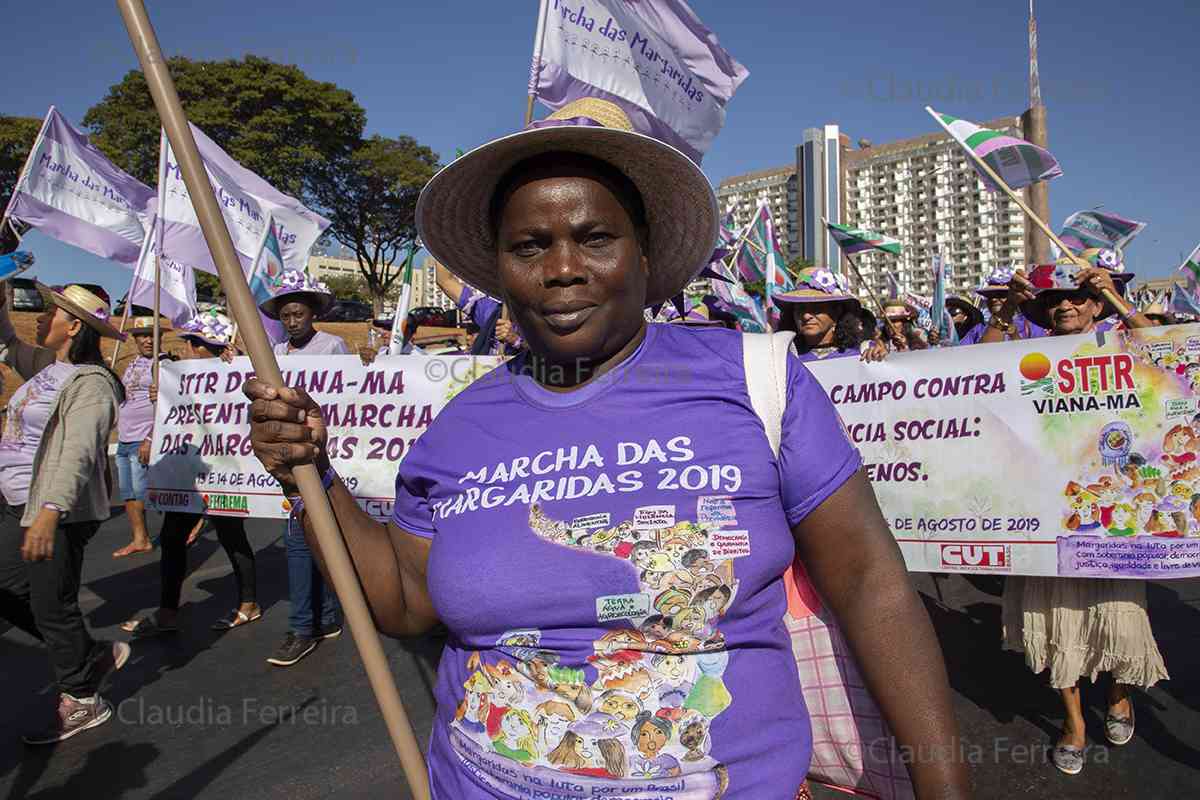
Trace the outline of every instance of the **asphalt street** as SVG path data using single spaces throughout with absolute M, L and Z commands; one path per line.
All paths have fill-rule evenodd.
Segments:
M 4 687 L 0 713 L 0 798 L 42 800 L 91 797 L 160 800 L 199 798 L 250 800 L 409 797 L 349 634 L 323 643 L 314 654 L 290 669 L 270 666 L 265 661 L 287 630 L 286 566 L 279 522 L 250 521 L 247 527 L 258 556 L 260 622 L 222 634 L 209 630 L 211 623 L 234 605 L 229 563 L 210 532 L 191 549 L 192 571 L 184 587 L 185 610 L 177 635 L 134 643 L 133 657 L 105 693 L 117 710 L 116 720 L 55 747 L 28 748 L 20 743 L 20 733 L 48 720 L 54 702 L 45 650 L 25 634 L 0 626 Z M 1152 624 L 1173 679 L 1135 697 L 1138 729 L 1134 741 L 1121 749 L 1106 747 L 1102 736 L 1103 686 L 1084 688 L 1092 745 L 1084 774 L 1069 779 L 1048 763 L 1048 750 L 1061 724 L 1061 706 L 1043 677 L 1031 675 L 1018 655 L 999 650 L 999 581 L 914 575 L 934 622 L 948 662 L 963 739 L 978 798 L 1186 798 L 1200 796 L 1200 579 L 1149 585 Z M 119 516 L 104 525 L 88 548 L 81 605 L 96 637 L 124 638 L 118 623 L 158 604 L 158 551 L 114 562 L 109 554 L 129 539 L 126 520 Z M 409 714 L 423 743 L 433 720 L 431 688 L 442 641 L 429 639 L 384 642 Z M 844 797 L 819 790 L 819 797 Z

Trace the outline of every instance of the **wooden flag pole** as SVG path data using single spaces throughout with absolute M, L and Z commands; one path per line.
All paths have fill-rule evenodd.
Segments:
M 155 252 L 155 283 L 153 317 L 153 360 L 152 364 L 153 376 L 153 383 L 157 386 L 159 382 L 159 368 L 161 341 L 160 308 L 161 294 L 161 256 Z
M 548 5 L 547 0 L 542 0 L 539 4 L 539 13 L 535 33 L 534 49 L 531 70 L 530 82 L 524 120 L 524 126 L 530 125 L 533 119 L 535 101 L 537 94 L 537 82 L 540 72 L 541 60 L 543 49 L 546 19 L 548 15 Z
M 137 284 L 138 275 L 138 271 L 141 265 L 141 256 L 135 266 L 132 281 L 125 297 L 125 306 L 119 330 L 123 335 L 131 314 L 132 296 Z M 115 371 L 119 355 L 121 351 L 124 339 L 117 339 L 115 344 L 110 366 Z M 142 245 L 145 247 L 146 243 Z
M 1091 264 L 1077 255 L 1065 245 L 1041 218 L 1037 216 L 1012 188 L 980 157 L 969 147 L 960 142 L 951 132 L 949 128 L 928 105 L 926 110 L 985 174 L 993 181 L 1058 248 L 1063 253 L 1067 254 L 1073 263 L 1080 268 L 1092 268 Z M 1120 296 L 1111 290 L 1105 289 L 1101 293 L 1123 319 L 1130 314 L 1130 308 Z
M 142 0 L 116 0 L 168 138 L 172 146 L 199 221 L 258 378 L 271 386 L 284 387 L 282 376 L 216 200 L 156 36 Z M 295 467 L 294 475 L 331 578 L 406 778 L 415 800 L 429 800 L 431 796 L 424 760 L 400 698 L 396 684 L 316 466 L 310 464 Z

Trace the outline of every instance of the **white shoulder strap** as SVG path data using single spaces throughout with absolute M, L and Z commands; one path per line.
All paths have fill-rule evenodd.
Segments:
M 773 453 L 778 456 L 782 431 L 782 419 L 786 405 L 787 387 L 787 357 L 795 333 L 788 331 L 781 331 L 773 334 L 743 333 L 743 360 L 747 389 L 753 408 L 762 422 Z

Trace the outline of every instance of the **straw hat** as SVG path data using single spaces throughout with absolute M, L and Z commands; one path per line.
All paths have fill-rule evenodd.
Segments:
M 233 340 L 233 326 L 230 320 L 226 315 L 215 310 L 210 310 L 199 314 L 183 323 L 178 330 L 180 337 L 186 339 L 196 339 L 207 344 L 219 347 L 230 345 Z
M 110 323 L 111 315 L 108 301 L 81 286 L 72 284 L 64 287 L 51 287 L 38 282 L 34 284 L 47 305 L 52 304 L 63 309 L 94 329 L 102 336 L 124 341 L 127 337 Z
M 278 320 L 280 308 L 290 302 L 301 300 L 301 296 L 308 296 L 315 307 L 316 318 L 320 319 L 332 308 L 337 299 L 325 284 L 313 278 L 305 272 L 293 269 L 289 269 L 282 272 L 274 282 L 275 293 L 259 305 L 260 310 L 271 319 Z
M 154 316 L 138 316 L 130 319 L 127 331 L 130 334 L 148 334 L 152 333 L 154 326 Z M 160 320 L 160 332 L 170 330 L 172 326 L 165 320 Z
M 976 326 L 984 323 L 984 317 L 981 310 L 965 298 L 952 295 L 945 298 L 945 306 L 952 311 L 956 309 L 961 310 L 968 318 L 966 329 L 967 331 Z
M 499 182 L 517 163 L 537 155 L 559 151 L 591 156 L 607 163 L 626 175 L 640 192 L 646 211 L 649 232 L 647 306 L 659 305 L 679 293 L 710 260 L 718 235 L 718 205 L 711 186 L 699 166 L 677 149 L 654 138 L 635 132 L 629 118 L 616 104 L 595 98 L 585 98 L 569 103 L 544 120 L 537 121 L 524 130 L 486 143 L 451 162 L 426 185 L 417 201 L 416 222 L 422 242 L 432 256 L 465 281 L 495 298 L 503 295 L 497 271 L 495 244 L 489 225 L 490 202 Z
M 1080 269 L 1073 259 L 1064 256 L 1055 264 L 1040 265 L 1033 268 L 1029 276 L 1035 292 L 1034 298 L 1021 304 L 1021 312 L 1033 323 L 1049 330 L 1053 327 L 1049 307 L 1060 302 L 1062 295 L 1076 292 L 1079 288 L 1074 276 Z M 1078 256 L 1088 262 L 1090 266 L 1110 271 L 1117 294 L 1123 296 L 1125 287 L 1134 277 L 1133 273 L 1124 271 L 1124 266 L 1118 251 L 1093 248 L 1080 252 Z M 1105 299 L 1102 308 L 1095 320 L 1099 321 L 1116 313 L 1116 309 Z

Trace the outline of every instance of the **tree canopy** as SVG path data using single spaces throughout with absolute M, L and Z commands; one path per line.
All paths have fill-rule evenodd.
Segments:
M 296 66 L 278 64 L 249 54 L 240 60 L 196 61 L 176 56 L 167 61 L 188 118 L 242 165 L 256 173 L 283 192 L 303 199 L 306 177 L 332 160 L 346 157 L 360 142 L 367 115 L 349 90 L 310 78 Z M 106 97 L 87 111 L 82 123 L 90 130 L 90 141 L 128 173 L 151 186 L 157 185 L 160 122 L 143 74 L 135 69 L 110 89 Z
M 344 157 L 334 159 L 311 175 L 310 188 L 318 209 L 333 222 L 327 233 L 356 254 L 362 276 L 373 299 L 377 313 L 402 271 L 404 259 L 416 249 L 415 207 L 419 193 L 438 168 L 438 155 L 409 136 L 390 138 L 376 135 L 362 141 L 356 149 Z
M 6 207 L 27 157 L 36 139 L 43 120 L 34 118 L 0 115 L 0 211 Z

